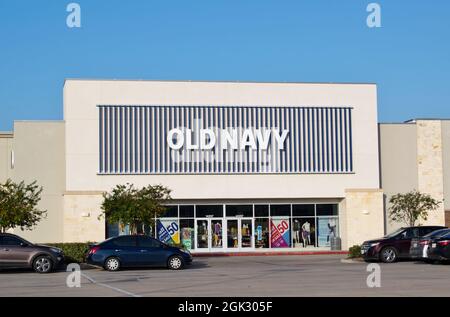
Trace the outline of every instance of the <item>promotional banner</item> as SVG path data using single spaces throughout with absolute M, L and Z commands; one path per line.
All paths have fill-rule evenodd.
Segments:
M 261 241 L 262 239 L 262 226 L 260 225 L 258 225 L 256 230 L 257 234 L 257 241 Z
M 272 219 L 271 222 L 271 244 L 272 248 L 280 248 L 289 247 L 290 245 L 290 230 L 289 219 L 287 218 L 283 218 L 281 219 Z
M 318 246 L 321 247 L 328 247 L 330 246 L 331 238 L 337 236 L 337 222 L 335 218 L 318 218 Z
M 182 228 L 181 231 L 181 236 L 182 244 L 189 250 L 191 250 L 192 249 L 193 233 L 194 230 L 191 228 Z
M 176 220 L 158 220 L 157 225 L 158 239 L 163 242 L 165 243 L 172 244 L 179 244 L 180 242 L 179 226 Z

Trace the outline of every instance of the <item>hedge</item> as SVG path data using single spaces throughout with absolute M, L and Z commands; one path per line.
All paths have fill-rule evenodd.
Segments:
M 85 257 L 87 253 L 89 250 L 89 245 L 95 244 L 91 242 L 87 242 L 85 243 L 49 243 L 44 245 L 46 245 L 51 246 L 62 249 L 64 253 L 66 263 L 81 263 L 85 262 Z
M 355 245 L 351 247 L 350 246 L 349 251 L 348 258 L 358 258 L 362 256 L 361 250 L 361 246 L 359 245 Z

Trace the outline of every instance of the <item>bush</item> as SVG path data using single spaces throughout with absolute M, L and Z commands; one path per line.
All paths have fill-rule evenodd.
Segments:
M 361 246 L 359 245 L 355 245 L 349 248 L 349 252 L 348 257 L 351 258 L 358 258 L 362 256 L 361 251 Z
M 62 249 L 64 253 L 66 263 L 81 263 L 85 262 L 85 257 L 87 253 L 89 250 L 89 245 L 94 243 L 90 242 L 85 242 L 87 243 L 50 243 L 45 245 L 51 246 Z

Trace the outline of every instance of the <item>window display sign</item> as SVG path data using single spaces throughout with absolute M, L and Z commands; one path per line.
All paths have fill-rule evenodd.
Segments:
M 331 242 L 331 238 L 336 237 L 337 237 L 337 219 L 335 218 L 318 218 L 318 246 L 321 247 L 329 247 Z
M 158 220 L 157 226 L 158 238 L 161 241 L 165 243 L 172 244 L 180 244 L 179 226 L 176 220 Z
M 290 231 L 289 218 L 282 218 L 278 219 L 272 219 L 271 222 L 271 244 L 272 248 L 280 248 L 289 247 L 290 245 Z
M 191 250 L 192 248 L 192 244 L 194 232 L 194 229 L 192 228 L 182 228 L 181 230 L 181 234 L 182 244 L 187 248 L 185 249 Z

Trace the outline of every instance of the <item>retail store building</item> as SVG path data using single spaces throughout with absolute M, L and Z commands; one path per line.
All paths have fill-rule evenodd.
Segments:
M 40 208 L 48 209 L 48 216 L 33 231 L 15 232 L 33 241 L 54 242 L 100 241 L 108 236 L 126 233 L 127 228 L 99 220 L 102 193 L 119 184 L 132 183 L 138 187 L 159 183 L 172 189 L 172 201 L 165 216 L 158 220 L 159 227 L 152 233 L 184 244 L 196 252 L 279 250 L 327 250 L 333 237 L 341 237 L 344 250 L 369 238 L 376 238 L 399 224 L 390 224 L 386 216 L 388 195 L 413 189 L 424 191 L 443 201 L 442 207 L 429 218 L 428 223 L 444 224 L 448 181 L 450 174 L 444 167 L 450 152 L 450 122 L 439 120 L 421 120 L 400 124 L 377 124 L 377 88 L 375 84 L 252 83 L 222 82 L 132 81 L 101 80 L 66 80 L 64 87 L 64 121 L 15 121 L 14 132 L 0 134 L 0 182 L 8 178 L 28 181 L 37 180 L 44 190 Z

